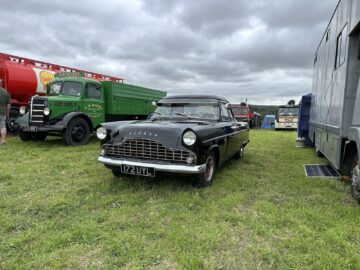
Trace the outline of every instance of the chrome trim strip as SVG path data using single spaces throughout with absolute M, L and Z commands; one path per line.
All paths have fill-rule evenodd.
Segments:
M 198 165 L 185 165 L 165 164 L 155 163 L 139 162 L 120 159 L 116 159 L 108 158 L 101 156 L 99 156 L 97 160 L 102 163 L 108 165 L 119 166 L 123 164 L 125 165 L 136 166 L 148 167 L 153 168 L 157 171 L 164 171 L 168 172 L 181 173 L 196 174 L 201 173 L 205 171 L 206 164 Z
M 246 130 L 242 130 L 235 132 L 233 132 L 229 134 L 223 135 L 216 137 L 203 141 L 201 142 L 203 143 L 207 143 L 213 140 L 219 139 L 230 136 L 243 132 L 248 131 L 247 128 Z
M 30 122 L 32 118 L 32 113 L 33 109 L 32 111 L 33 105 L 33 99 L 39 95 L 35 95 L 31 98 L 30 107 Z

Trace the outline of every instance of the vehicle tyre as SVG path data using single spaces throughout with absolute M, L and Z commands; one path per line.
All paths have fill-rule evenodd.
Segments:
M 37 141 L 44 141 L 46 139 L 47 135 L 47 133 L 45 132 L 37 132 L 39 133 L 34 133 L 33 136 L 34 140 Z
M 69 123 L 63 135 L 63 140 L 66 145 L 70 146 L 74 146 L 83 145 L 88 143 L 90 138 L 90 128 L 88 123 L 85 119 L 81 118 L 75 118 Z
M 358 166 L 360 165 L 356 164 L 353 169 L 352 171 L 351 182 L 351 193 L 353 198 L 359 203 L 360 203 L 360 170 Z
M 234 156 L 235 159 L 237 160 L 241 160 L 243 158 L 244 152 L 244 145 L 241 145 L 240 149 L 239 150 Z
M 20 131 L 19 134 L 20 139 L 23 141 L 28 141 L 32 140 L 33 137 L 31 133 L 22 131 Z
M 121 172 L 121 170 L 120 169 L 113 169 L 111 170 L 113 175 L 116 177 L 121 177 L 125 175 Z
M 9 117 L 7 117 L 6 124 L 6 126 L 8 134 L 14 134 L 18 131 L 15 129 L 14 130 L 13 123 L 15 122 L 16 118 L 20 116 L 19 109 L 17 108 L 12 107 L 11 109 L 10 107 Z
M 206 159 L 206 163 L 205 171 L 197 176 L 197 180 L 195 184 L 196 187 L 200 188 L 208 186 L 212 184 L 214 176 L 216 169 L 216 158 L 213 152 L 209 152 Z

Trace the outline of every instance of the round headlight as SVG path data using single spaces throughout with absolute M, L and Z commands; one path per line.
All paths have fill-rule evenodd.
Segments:
M 26 112 L 26 107 L 25 106 L 21 106 L 19 110 L 20 114 L 24 115 Z
M 187 131 L 183 136 L 183 141 L 186 145 L 190 146 L 194 144 L 196 140 L 196 134 L 192 131 Z
M 45 107 L 43 111 L 44 115 L 47 116 L 50 114 L 50 108 L 49 107 Z
M 101 140 L 105 139 L 107 135 L 107 130 L 103 127 L 99 127 L 96 131 L 97 138 Z

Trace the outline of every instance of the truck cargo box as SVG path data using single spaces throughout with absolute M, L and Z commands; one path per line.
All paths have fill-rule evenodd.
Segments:
M 152 103 L 166 96 L 166 92 L 161 91 L 148 88 L 121 83 L 112 82 L 108 81 L 101 82 L 102 86 L 103 85 L 105 97 L 105 115 L 122 115 L 120 114 L 129 115 L 127 114 L 135 115 L 147 115 L 151 112 L 154 111 L 155 107 Z

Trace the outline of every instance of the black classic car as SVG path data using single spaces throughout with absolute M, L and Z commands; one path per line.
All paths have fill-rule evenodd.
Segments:
M 98 160 L 111 170 L 114 175 L 118 177 L 129 174 L 154 177 L 157 172 L 166 172 L 190 174 L 196 174 L 197 178 L 196 184 L 200 187 L 209 186 L 212 182 L 216 168 L 230 158 L 241 159 L 244 153 L 244 148 L 249 141 L 249 130 L 247 122 L 237 122 L 230 109 L 228 101 L 222 97 L 197 95 L 189 96 L 170 96 L 158 101 L 156 111 L 150 115 L 147 120 L 137 121 L 127 121 L 104 123 L 97 130 L 97 136 L 101 141 L 101 148 Z

